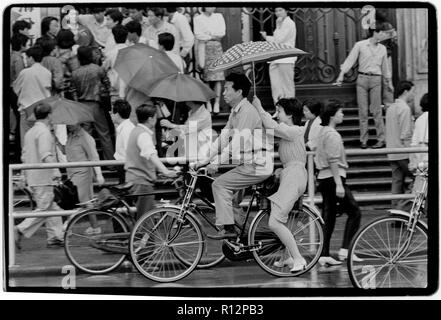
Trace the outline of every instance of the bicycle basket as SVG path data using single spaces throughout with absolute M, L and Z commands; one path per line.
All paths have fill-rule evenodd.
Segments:
M 108 209 L 115 206 L 119 203 L 120 200 L 113 194 L 112 194 L 110 190 L 106 188 L 104 188 L 98 192 L 97 197 L 97 201 L 96 206 L 101 209 L 104 210 Z

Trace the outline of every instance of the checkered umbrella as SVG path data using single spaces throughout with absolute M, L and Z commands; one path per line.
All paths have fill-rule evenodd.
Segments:
M 254 71 L 254 63 L 257 62 L 269 61 L 289 57 L 307 54 L 308 53 L 299 49 L 286 45 L 273 42 L 263 41 L 259 41 L 255 42 L 248 42 L 237 44 L 232 47 L 225 52 L 209 66 L 208 65 L 209 70 L 214 72 L 226 70 L 237 66 L 249 63 L 253 63 L 253 82 L 255 88 Z

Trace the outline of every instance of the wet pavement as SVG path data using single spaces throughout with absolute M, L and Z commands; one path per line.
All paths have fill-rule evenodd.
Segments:
M 253 288 L 353 288 L 347 270 L 346 264 L 332 267 L 322 267 L 317 264 L 312 270 L 298 277 L 279 278 L 269 274 L 259 267 L 254 260 L 235 262 L 225 260 L 219 265 L 210 269 L 193 271 L 190 275 L 179 281 L 172 283 L 157 283 L 146 278 L 137 272 L 130 262 L 125 262 L 119 269 L 105 275 L 92 275 L 76 272 L 67 258 L 63 248 L 50 249 L 46 248 L 45 231 L 43 227 L 31 239 L 22 239 L 22 250 L 16 253 L 16 265 L 9 268 L 9 287 L 36 287 L 61 288 L 67 274 L 75 274 L 75 288 L 105 287 L 128 288 L 158 288 L 162 287 L 169 288 L 186 287 L 197 288 L 234 287 Z M 338 217 L 331 245 L 331 254 L 336 254 L 341 244 L 346 216 Z M 374 219 L 387 213 L 384 209 L 375 210 L 363 208 L 363 212 L 361 226 Z

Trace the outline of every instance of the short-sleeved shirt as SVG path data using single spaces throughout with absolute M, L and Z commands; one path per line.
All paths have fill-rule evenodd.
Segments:
M 72 72 L 72 84 L 75 88 L 77 92 L 78 100 L 81 101 L 93 101 L 100 102 L 100 91 L 104 74 L 104 70 L 97 65 L 92 63 L 81 67 L 76 70 Z
M 93 35 L 93 36 L 95 40 L 100 46 L 104 47 L 109 36 L 112 35 L 111 30 L 106 26 L 106 22 L 104 20 L 101 24 L 96 21 L 95 17 L 91 14 L 88 14 L 84 15 L 79 15 L 78 17 L 81 24 L 89 29 Z
M 175 38 L 176 39 L 177 37 L 177 31 L 175 27 L 171 24 L 167 22 L 163 21 L 163 24 L 158 28 L 156 28 L 152 25 L 148 26 L 145 31 L 142 35 L 148 42 L 149 45 L 154 47 L 157 48 L 159 47 L 158 40 L 158 35 L 164 33 L 171 33 Z M 172 50 L 170 50 L 179 55 L 179 45 L 177 41 L 175 41 L 175 43 Z
M 31 67 L 23 69 L 19 74 L 17 78 L 13 84 L 13 88 L 18 97 L 18 104 L 20 109 L 24 109 L 28 107 L 34 103 L 51 96 L 52 78 L 51 72 L 39 63 L 34 63 Z
M 42 121 L 37 121 L 32 128 L 27 131 L 24 137 L 24 145 L 22 151 L 22 161 L 27 164 L 32 163 L 44 163 L 44 159 L 55 154 L 55 146 L 54 139 L 48 127 Z M 54 169 L 39 169 L 37 170 L 24 170 L 26 180 L 29 186 L 45 186 L 53 184 Z
M 399 148 L 410 147 L 412 137 L 413 123 L 410 106 L 408 106 L 406 102 L 400 99 L 396 99 L 394 103 L 389 106 L 386 112 L 385 132 L 386 134 L 386 148 Z M 410 154 L 388 154 L 388 159 L 392 161 L 408 159 Z
M 70 134 L 67 139 L 66 146 L 66 157 L 68 162 L 98 161 L 100 160 L 96 148 L 95 140 L 82 128 L 75 134 Z M 91 169 L 90 167 L 88 168 L 81 167 L 79 168 L 68 168 L 67 172 L 70 177 L 73 173 L 87 171 Z
M 114 156 L 116 160 L 125 161 L 126 157 L 126 151 L 128 143 L 128 141 L 131 132 L 135 126 L 131 120 L 127 119 L 120 123 L 116 129 L 116 141 L 115 152 Z

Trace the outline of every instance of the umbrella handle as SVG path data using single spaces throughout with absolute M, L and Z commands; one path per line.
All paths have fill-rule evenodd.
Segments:
M 256 91 L 255 76 L 255 64 L 253 60 L 252 62 L 252 67 L 253 71 L 252 69 L 253 79 L 253 85 L 254 95 L 256 95 Z

